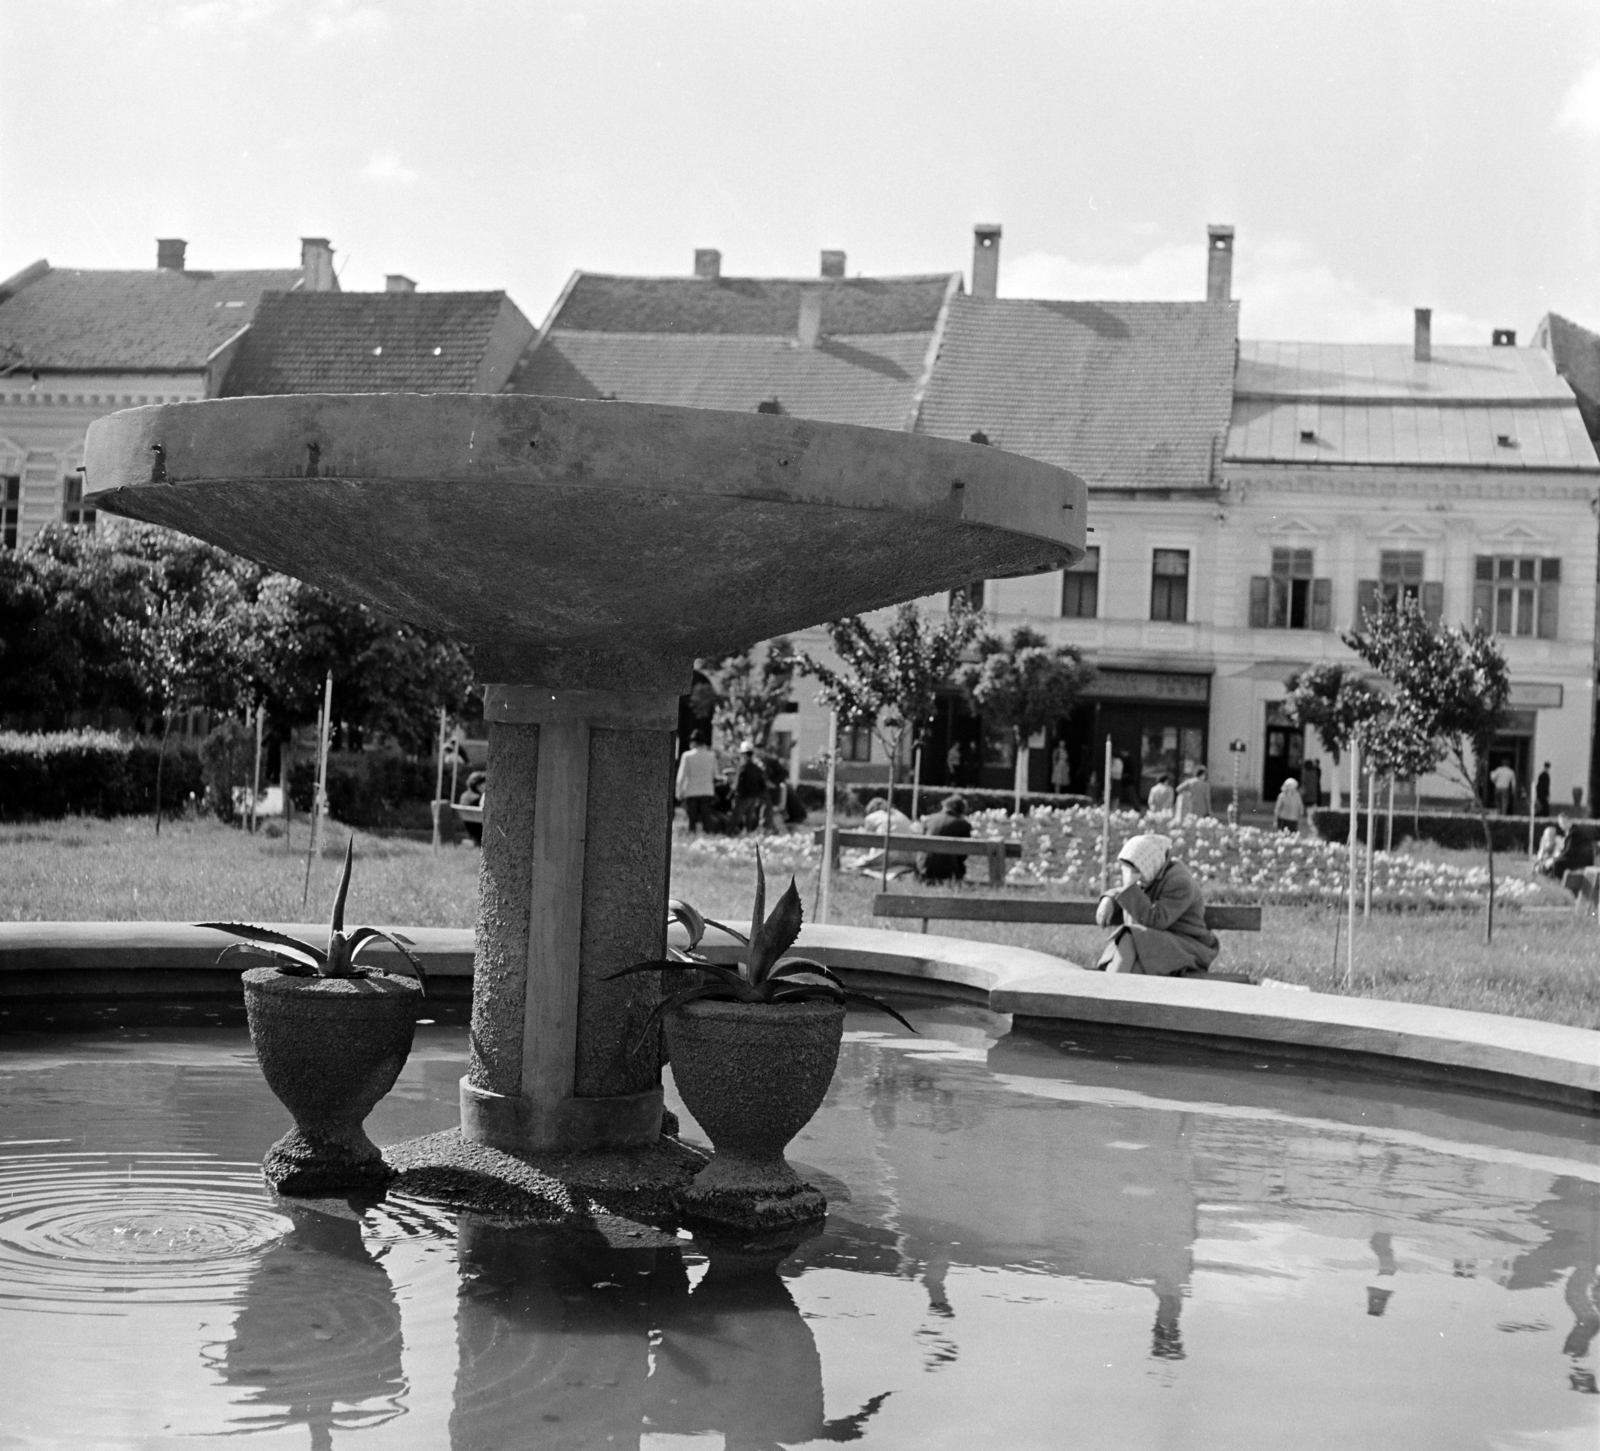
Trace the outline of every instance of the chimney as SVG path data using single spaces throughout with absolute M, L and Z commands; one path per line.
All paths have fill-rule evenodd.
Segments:
M 302 239 L 301 264 L 304 290 L 311 292 L 339 291 L 338 284 L 333 265 L 333 249 L 326 238 L 307 237 Z
M 385 278 L 385 291 L 391 293 L 399 293 L 410 294 L 415 292 L 417 284 L 414 280 L 402 274 L 387 274 Z
M 999 253 L 1002 230 L 1000 224 L 975 224 L 974 231 L 971 294 L 974 298 L 993 299 L 997 297 Z
M 1415 308 L 1414 313 L 1414 359 L 1419 362 L 1431 362 L 1431 308 Z
M 720 279 L 721 255 L 720 250 L 709 248 L 696 248 L 694 254 L 694 274 L 696 278 L 707 280 L 716 280 Z
M 843 279 L 846 274 L 846 253 L 842 250 L 822 250 L 821 255 L 821 264 L 820 273 L 821 277 L 831 279 Z
M 819 291 L 806 286 L 800 293 L 798 330 L 799 347 L 813 350 L 817 345 L 821 330 L 822 298 Z
M 1492 347 L 1509 347 L 1514 348 L 1516 344 L 1516 331 L 1512 329 L 1493 329 L 1492 334 Z
M 182 272 L 185 268 L 186 241 L 183 239 L 167 238 L 157 240 L 158 253 L 157 262 L 158 269 Z
M 1213 224 L 1208 226 L 1207 301 L 1220 302 L 1231 300 L 1231 282 L 1234 236 L 1233 225 Z

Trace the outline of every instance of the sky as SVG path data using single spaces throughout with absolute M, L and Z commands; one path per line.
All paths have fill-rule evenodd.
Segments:
M 1591 0 L 1253 0 L 1024 3 L 1020 0 L 623 0 L 543 4 L 535 0 L 0 0 L 0 277 L 44 256 L 55 266 L 150 268 L 157 236 L 185 237 L 193 268 L 295 267 L 302 235 L 331 238 L 344 289 L 381 289 L 386 272 L 404 272 L 426 290 L 503 288 L 537 324 L 574 269 L 683 276 L 697 246 L 721 249 L 724 275 L 814 276 L 821 248 L 844 248 L 852 276 L 967 270 L 974 222 L 1002 223 L 1001 296 L 1140 299 L 1203 297 L 1208 222 L 1237 227 L 1234 285 L 1244 338 L 1407 342 L 1413 306 L 1432 306 L 1436 342 L 1487 343 L 1492 327 L 1516 327 L 1523 342 L 1546 310 L 1600 328 L 1600 7 Z

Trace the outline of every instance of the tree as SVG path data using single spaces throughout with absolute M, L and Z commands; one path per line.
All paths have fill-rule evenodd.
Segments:
M 1484 625 L 1450 626 L 1430 622 L 1415 601 L 1365 615 L 1363 630 L 1344 634 L 1345 643 L 1393 684 L 1395 707 L 1411 729 L 1425 735 L 1437 745 L 1439 758 L 1473 801 L 1483 831 L 1488 859 L 1489 887 L 1484 941 L 1492 943 L 1495 896 L 1493 837 L 1478 780 L 1493 739 L 1507 719 L 1510 693 L 1509 670 L 1499 646 Z
M 1008 643 L 991 634 L 978 641 L 979 661 L 963 670 L 963 685 L 987 722 L 1012 733 L 1016 752 L 1015 809 L 1020 815 L 1022 794 L 1025 787 L 1030 737 L 1072 711 L 1093 673 L 1075 646 L 1052 646 L 1044 636 L 1026 626 L 1014 629 Z
M 1350 667 L 1339 663 L 1320 663 L 1290 675 L 1285 682 L 1288 695 L 1284 703 L 1285 714 L 1291 726 L 1312 728 L 1338 768 L 1359 724 L 1381 713 L 1384 699 Z M 1335 809 L 1339 807 L 1340 791 L 1338 769 L 1333 773 L 1331 797 Z
M 938 691 L 947 685 L 982 626 L 983 615 L 957 596 L 943 618 L 924 617 L 914 603 L 901 604 L 881 634 L 857 615 L 828 625 L 827 634 L 842 667 L 838 669 L 807 654 L 800 657 L 800 670 L 820 681 L 819 701 L 836 711 L 844 725 L 869 727 L 884 746 L 889 762 L 888 801 L 892 809 L 896 765 L 908 742 L 918 738 L 934 714 Z M 887 878 L 888 848 L 884 854 L 884 874 Z
M 758 665 L 754 651 L 748 649 L 731 656 L 704 661 L 704 668 L 712 678 L 716 696 L 714 715 L 716 725 L 729 749 L 735 749 L 743 739 L 750 739 L 759 751 L 766 752 L 774 726 L 789 702 L 794 678 L 800 667 L 800 658 L 788 637 L 780 637 L 767 644 Z
M 1413 784 L 1414 834 L 1416 830 L 1416 783 L 1436 769 L 1440 761 L 1441 747 L 1410 711 L 1403 709 L 1393 699 L 1386 699 L 1383 711 L 1357 725 L 1356 733 L 1363 755 L 1375 771 Z

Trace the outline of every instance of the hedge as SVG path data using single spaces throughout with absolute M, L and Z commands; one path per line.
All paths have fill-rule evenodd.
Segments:
M 991 788 L 957 788 L 945 786 L 922 786 L 918 792 L 918 813 L 923 816 L 931 814 L 951 795 L 962 795 L 969 814 L 980 810 L 1000 809 L 1010 813 L 1015 805 L 1015 793 Z M 842 783 L 836 786 L 836 802 L 839 809 L 848 814 L 863 813 L 869 802 L 885 795 L 885 785 L 866 783 Z M 1094 806 L 1100 804 L 1087 796 L 1049 793 L 1024 793 L 1022 799 L 1024 814 L 1033 807 L 1048 806 L 1053 807 Z M 802 781 L 795 788 L 802 803 L 810 810 L 820 813 L 825 809 L 825 785 L 812 781 Z M 894 790 L 894 805 L 909 816 L 912 802 L 912 786 L 907 783 L 897 783 Z
M 1477 814 L 1469 811 L 1420 813 L 1415 819 L 1409 810 L 1396 810 L 1394 817 L 1394 840 L 1396 845 L 1409 838 L 1427 840 L 1452 849 L 1482 850 L 1485 836 Z M 1529 839 L 1529 817 L 1489 815 L 1488 820 L 1496 851 L 1526 851 Z M 1315 808 L 1310 813 L 1311 824 L 1319 837 L 1329 842 L 1346 842 L 1349 838 L 1349 813 L 1347 809 Z M 1375 840 L 1380 844 L 1386 843 L 1386 813 L 1382 808 L 1375 813 Z M 1534 840 L 1536 846 L 1545 828 L 1554 824 L 1554 818 L 1539 817 L 1535 823 Z M 1574 829 L 1594 840 L 1597 828 L 1595 822 L 1577 822 Z M 1367 812 L 1361 811 L 1357 828 L 1358 840 L 1366 840 Z
M 388 750 L 375 751 L 329 754 L 327 787 L 329 812 L 335 819 L 347 825 L 365 828 L 431 828 L 431 803 L 435 782 L 436 764 Z M 315 761 L 304 757 L 291 765 L 289 785 L 292 805 L 303 813 L 311 809 L 315 778 Z M 466 774 L 462 772 L 459 784 L 465 786 Z M 446 775 L 446 795 L 450 790 Z
M 163 749 L 159 738 L 134 738 L 96 730 L 41 733 L 0 732 L 0 820 L 13 821 L 57 818 L 77 814 L 107 817 L 153 812 L 158 759 Z M 167 740 L 162 771 L 162 808 L 174 812 L 204 793 L 200 755 L 192 743 Z

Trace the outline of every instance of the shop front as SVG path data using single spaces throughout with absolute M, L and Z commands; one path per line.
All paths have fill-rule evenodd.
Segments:
M 1155 783 L 1165 776 L 1175 785 L 1207 762 L 1211 681 L 1209 673 L 1100 667 L 1073 714 L 1057 728 L 1056 739 L 1066 742 L 1071 762 L 1072 790 L 1098 796 L 1102 788 L 1106 738 L 1111 740 L 1113 796 L 1120 804 L 1142 807 Z

